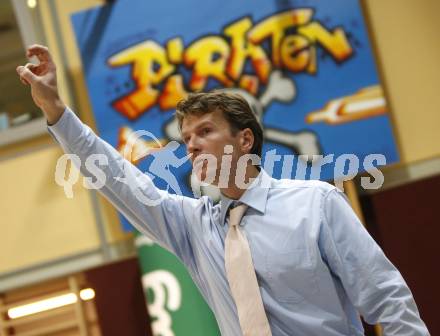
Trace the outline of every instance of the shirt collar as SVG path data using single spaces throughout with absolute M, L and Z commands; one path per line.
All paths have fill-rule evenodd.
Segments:
M 258 211 L 263 214 L 265 213 L 268 194 L 268 192 L 271 186 L 271 181 L 272 179 L 262 168 L 259 174 L 250 185 L 243 194 L 238 201 Z M 221 213 L 220 224 L 224 226 L 227 213 L 230 206 L 234 201 L 221 193 L 221 198 L 220 202 L 221 208 Z

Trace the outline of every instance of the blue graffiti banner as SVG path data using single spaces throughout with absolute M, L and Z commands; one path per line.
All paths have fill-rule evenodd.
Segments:
M 101 137 L 122 151 L 130 134 L 139 129 L 154 133 L 155 139 L 142 139 L 140 146 L 159 147 L 173 140 L 181 142 L 174 114 L 177 102 L 189 93 L 222 88 L 240 93 L 248 100 L 261 122 L 265 131 L 265 140 L 263 162 L 269 158 L 273 162 L 267 166 L 274 177 L 336 179 L 344 175 L 350 167 L 343 162 L 348 157 L 343 154 L 356 154 L 360 171 L 364 171 L 375 164 L 369 154 L 381 154 L 388 164 L 399 160 L 389 116 L 389 110 L 378 75 L 370 42 L 359 1 L 341 0 L 252 1 L 212 0 L 164 1 L 118 0 L 102 6 L 72 15 L 72 20 L 80 53 L 97 127 Z M 171 188 L 168 182 L 158 175 L 154 180 L 159 187 L 173 191 L 177 188 L 184 194 L 193 195 L 190 185 L 190 163 L 169 166 L 169 171 L 175 175 L 180 186 Z M 311 172 L 311 155 L 315 155 L 323 163 L 318 177 Z M 136 163 L 145 172 L 154 159 L 151 155 Z M 185 148 L 181 144 L 175 151 L 175 159 L 185 157 Z

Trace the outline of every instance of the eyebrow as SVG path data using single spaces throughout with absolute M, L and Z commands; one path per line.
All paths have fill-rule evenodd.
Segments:
M 207 125 L 207 124 L 210 125 L 216 125 L 211 121 L 207 120 L 202 122 L 196 127 L 196 129 L 201 128 Z

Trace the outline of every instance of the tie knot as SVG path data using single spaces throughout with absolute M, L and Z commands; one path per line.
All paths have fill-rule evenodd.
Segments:
M 239 224 L 241 220 L 247 209 L 247 205 L 245 204 L 240 204 L 230 209 L 229 216 L 229 225 L 231 226 L 235 226 Z

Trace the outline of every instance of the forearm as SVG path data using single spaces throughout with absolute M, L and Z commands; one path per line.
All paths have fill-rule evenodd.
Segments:
M 61 99 L 58 98 L 53 100 L 48 103 L 42 104 L 41 108 L 47 120 L 48 125 L 53 125 L 58 122 L 59 118 L 60 119 L 64 112 L 66 108 L 66 106 Z
M 371 263 L 358 280 L 359 286 L 364 289 L 356 293 L 351 293 L 352 297 L 364 318 L 369 324 L 381 324 L 384 336 L 427 336 L 429 333 L 424 323 L 421 319 L 415 302 L 412 293 L 399 272 L 385 256 L 381 250 L 377 247 L 376 256 L 373 258 Z

